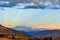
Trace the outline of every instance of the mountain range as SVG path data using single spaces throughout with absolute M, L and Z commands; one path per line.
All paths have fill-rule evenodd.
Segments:
M 32 28 L 27 26 L 17 26 L 14 28 L 12 29 L 19 30 L 24 31 L 22 30 L 28 31 L 32 30 Z
M 39 31 L 49 30 L 53 30 L 53 29 L 41 28 L 36 28 L 32 29 L 34 28 L 27 26 L 18 26 L 20 25 L 16 26 L 13 28 L 12 29 L 24 31 L 36 31 L 41 30 Z
M 59 37 L 60 35 L 60 30 L 46 30 L 42 31 L 38 30 L 40 31 L 34 31 L 24 32 L 25 35 L 37 37 L 43 37 L 41 36 L 46 37 Z
M 30 37 L 28 36 L 39 37 L 43 37 L 41 36 L 46 37 L 60 37 L 60 30 L 54 29 L 56 30 L 42 30 L 44 31 L 38 30 L 34 30 L 26 31 L 18 30 L 10 28 L 5 27 L 1 25 L 0 26 L 0 35 L 13 36 L 17 36 L 15 35 L 20 36 L 26 36 Z
M 33 30 L 32 28 L 24 26 L 16 26 L 14 29 L 20 31 L 24 34 L 28 36 L 40 37 L 41 36 L 49 37 L 60 36 L 60 30 L 56 29 L 52 29 L 54 30 L 50 29 L 52 30 L 48 29 L 50 30 L 46 29 L 35 29 Z M 29 30 L 30 31 L 25 31 L 25 30 Z M 21 29 L 22 29 L 23 30 L 21 30 Z M 19 30 L 19 29 L 20 29 L 20 30 Z

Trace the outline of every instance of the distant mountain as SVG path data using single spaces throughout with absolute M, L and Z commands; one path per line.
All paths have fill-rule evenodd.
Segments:
M 46 30 L 42 31 L 38 30 L 40 31 L 35 31 L 23 32 L 27 35 L 37 37 L 43 36 L 46 37 L 52 37 L 56 36 L 54 37 L 60 36 L 60 30 Z
M 0 26 L 0 35 L 12 36 L 21 35 L 19 36 L 24 36 L 24 34 L 19 31 L 8 28 L 1 25 Z
M 18 26 L 20 25 L 16 26 L 13 28 L 12 29 L 20 31 L 39 31 L 50 30 L 54 30 L 52 29 L 41 28 L 36 28 L 32 29 L 34 28 L 27 26 Z
M 11 28 L 13 29 L 21 31 L 31 31 L 33 29 L 31 27 L 23 26 L 16 26 L 15 28 Z
M 36 28 L 37 29 L 33 29 L 29 27 L 23 26 L 17 26 L 14 28 L 13 29 L 20 31 L 24 34 L 28 36 L 32 36 L 37 37 L 44 36 L 48 37 L 49 35 L 49 37 L 60 36 L 60 30 L 54 29 L 43 29 L 45 28 L 40 29 Z

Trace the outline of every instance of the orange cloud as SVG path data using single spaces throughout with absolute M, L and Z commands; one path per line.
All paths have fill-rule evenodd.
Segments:
M 34 28 L 32 29 L 39 28 L 50 29 L 59 29 L 60 31 L 60 25 L 36 25 L 31 27 Z

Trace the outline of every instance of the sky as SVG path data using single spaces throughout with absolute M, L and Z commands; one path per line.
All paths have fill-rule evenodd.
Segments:
M 52 29 L 60 29 L 60 10 L 58 9 L 59 10 L 51 9 L 23 9 L 9 8 L 5 8 L 5 10 L 1 10 L 0 8 L 0 24 L 1 24 L 7 27 L 12 28 L 10 27 L 15 27 L 16 25 L 25 26 L 32 27 L 33 29 L 36 28 L 44 28 L 49 29 L 47 28 Z
M 49 9 L 19 9 L 15 8 L 15 7 L 14 5 L 13 7 L 14 2 L 17 2 L 17 0 L 14 1 L 15 0 L 13 0 L 12 6 L 13 6 L 12 8 L 6 7 L 2 7 L 4 8 L 0 7 L 0 25 L 1 24 L 7 27 L 12 28 L 18 25 L 22 26 L 26 26 L 31 27 L 34 29 L 35 28 L 40 28 L 53 29 L 60 29 L 60 9 L 51 9 L 53 8 Z M 59 7 L 60 8 L 59 4 L 57 7 Z M 1 7 L 2 4 L 4 3 L 0 4 Z M 12 3 L 12 0 L 8 0 L 11 1 Z M 35 1 L 37 0 L 33 0 Z M 53 5 L 52 7 L 54 7 Z M 18 0 L 19 1 L 21 0 Z M 15 4 L 15 5 L 16 5 L 17 4 Z M 48 5 L 49 5 L 49 4 L 48 3 Z

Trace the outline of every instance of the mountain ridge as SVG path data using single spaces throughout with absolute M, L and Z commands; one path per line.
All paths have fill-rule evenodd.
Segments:
M 5 26 L 0 25 L 0 34 L 2 34 L 8 36 L 17 36 L 15 35 L 20 36 L 18 35 L 23 36 L 25 35 L 19 31 L 11 29 L 12 28 L 3 27 Z

